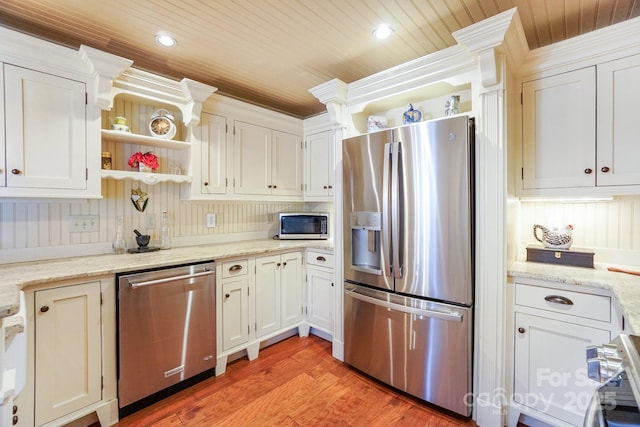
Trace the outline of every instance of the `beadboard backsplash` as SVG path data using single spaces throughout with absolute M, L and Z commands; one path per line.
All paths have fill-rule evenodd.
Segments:
M 534 238 L 532 229 L 534 224 L 540 224 L 546 226 L 560 226 L 570 224 L 574 227 L 572 234 L 573 242 L 571 249 L 587 248 L 595 252 L 594 262 L 630 265 L 640 265 L 640 196 L 617 198 L 611 201 L 573 202 L 520 202 L 520 231 L 517 257 L 520 261 L 526 259 L 526 245 L 542 245 Z
M 102 193 L 104 198 L 99 200 L 57 201 L 0 201 L 0 263 L 28 261 L 63 257 L 111 253 L 111 245 L 116 235 L 117 217 L 124 216 L 124 233 L 129 248 L 136 247 L 133 229 L 152 236 L 151 247 L 156 245 L 163 211 L 168 212 L 172 246 L 184 246 L 271 237 L 277 233 L 277 213 L 298 211 L 321 212 L 331 212 L 333 207 L 331 203 L 268 202 L 182 201 L 179 196 L 181 184 L 167 183 L 148 185 L 133 181 L 102 180 Z M 99 215 L 99 232 L 74 232 L 70 230 L 71 217 L 79 215 Z M 130 199 L 131 190 L 139 188 L 150 196 L 145 213 L 137 212 Z M 215 213 L 216 225 L 213 229 L 206 226 L 206 213 Z M 147 227 L 152 222 L 156 223 L 154 227 Z

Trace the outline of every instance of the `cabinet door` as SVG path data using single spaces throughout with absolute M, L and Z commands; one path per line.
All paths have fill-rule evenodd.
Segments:
M 305 154 L 305 197 L 329 197 L 333 195 L 334 177 L 334 156 L 333 131 L 328 131 L 311 135 L 307 138 Z
M 35 415 L 36 425 L 40 425 L 99 401 L 101 397 L 101 341 L 100 282 L 82 284 L 35 292 L 35 373 Z
M 637 113 L 637 103 L 640 98 L 640 86 L 637 79 L 640 74 L 640 54 L 618 60 L 597 65 L 598 93 L 598 120 L 597 125 L 598 131 L 597 149 L 598 171 L 597 186 L 634 185 L 640 184 L 640 146 L 638 142 L 638 131 L 636 127 Z
M 595 68 L 591 67 L 529 82 L 523 83 L 523 189 L 582 187 L 591 187 L 596 185 L 596 131 L 595 127 L 596 115 Z
M 275 331 L 280 328 L 281 310 L 281 290 L 280 281 L 282 266 L 280 255 L 273 256 L 261 257 L 256 259 L 256 336 L 261 336 Z
M 201 138 L 199 142 L 201 145 L 201 194 L 226 194 L 227 190 L 227 176 L 226 125 L 226 118 L 212 114 L 206 113 L 202 113 L 200 122 Z
M 86 89 L 84 83 L 11 65 L 4 64 L 4 77 L 6 129 L 6 183 L 7 187 L 27 188 L 84 190 L 87 186 L 86 131 Z
M 248 314 L 248 301 L 249 297 L 248 293 L 249 285 L 247 275 L 230 279 L 224 279 L 221 284 L 222 288 L 222 318 L 223 350 L 226 351 L 232 348 L 247 342 L 249 337 Z
M 307 319 L 311 325 L 330 333 L 333 334 L 334 298 L 334 281 L 332 272 L 322 269 L 308 267 L 307 272 L 307 290 L 308 294 L 307 301 Z
M 514 400 L 520 403 L 572 424 L 581 426 L 590 399 L 598 383 L 588 378 L 585 359 L 585 348 L 590 345 L 599 345 L 609 342 L 611 338 L 609 331 L 517 312 L 516 317 L 514 375 Z
M 271 171 L 272 167 L 271 146 L 271 130 L 266 128 L 246 123 L 236 121 L 234 125 L 234 192 L 238 194 L 252 194 L 267 195 L 271 194 Z
M 282 309 L 282 327 L 290 326 L 303 320 L 303 290 L 302 257 L 301 253 L 297 252 L 280 255 L 282 264 L 281 275 Z
M 302 194 L 302 155 L 301 138 L 297 135 L 276 131 L 272 131 L 272 158 L 271 162 L 272 166 L 271 182 L 272 190 L 271 194 L 281 196 L 298 196 Z

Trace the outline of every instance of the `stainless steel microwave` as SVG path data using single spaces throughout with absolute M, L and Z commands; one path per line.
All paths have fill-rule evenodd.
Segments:
M 283 240 L 292 239 L 329 239 L 329 213 L 279 213 L 279 238 Z

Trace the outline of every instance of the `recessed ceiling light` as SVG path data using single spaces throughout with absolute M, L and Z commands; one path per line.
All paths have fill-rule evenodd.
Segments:
M 376 38 L 382 40 L 387 38 L 393 33 L 393 29 L 387 24 L 380 24 L 373 30 L 372 35 Z
M 160 33 L 155 36 L 156 41 L 160 44 L 164 46 L 169 47 L 175 46 L 177 42 L 176 41 L 173 37 L 167 34 Z

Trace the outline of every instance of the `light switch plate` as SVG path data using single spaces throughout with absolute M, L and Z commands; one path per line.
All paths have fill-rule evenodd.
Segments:
M 71 215 L 68 217 L 69 221 L 69 232 L 95 232 L 99 231 L 99 215 Z
M 206 216 L 206 224 L 207 228 L 212 228 L 216 226 L 216 220 L 215 213 L 207 213 Z

